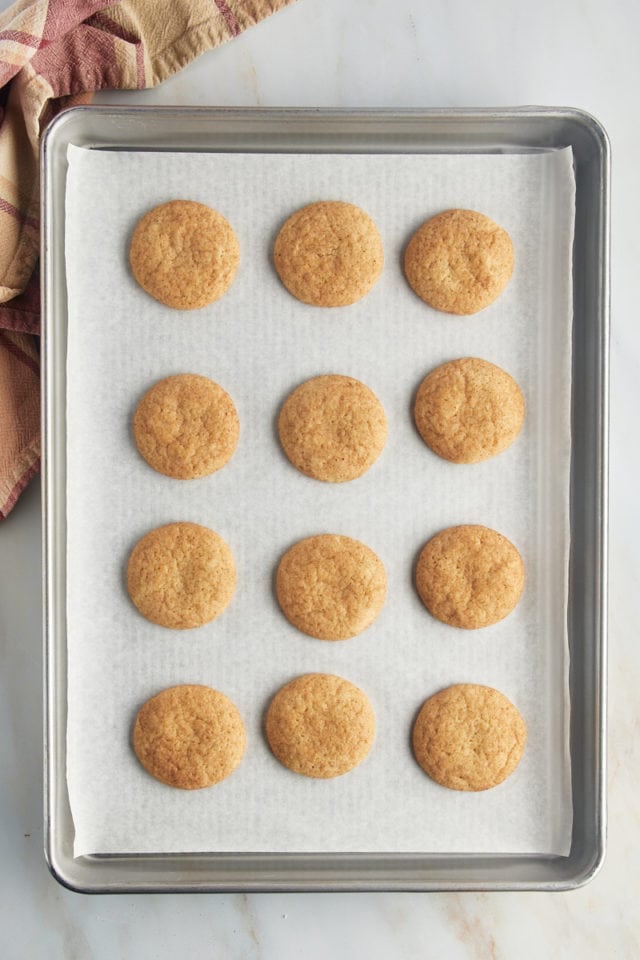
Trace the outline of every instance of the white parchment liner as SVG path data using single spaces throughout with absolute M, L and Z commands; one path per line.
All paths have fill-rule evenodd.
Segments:
M 470 156 L 203 155 L 91 151 L 71 147 L 66 202 L 66 245 L 69 322 L 67 381 L 68 661 L 68 785 L 75 830 L 75 853 L 203 851 L 332 851 L 568 853 L 571 829 L 566 630 L 570 452 L 571 264 L 575 186 L 570 151 Z M 455 681 L 497 686 L 518 706 L 528 725 L 528 744 L 519 770 L 499 788 L 478 794 L 449 791 L 430 781 L 411 758 L 410 729 L 417 709 L 428 695 Z M 138 289 L 127 268 L 127 242 L 136 221 L 154 203 L 186 197 L 212 205 L 230 220 L 240 239 L 242 263 L 227 296 L 199 312 L 176 312 L 155 302 Z M 300 537 L 332 531 L 361 539 L 378 553 L 388 570 L 388 598 L 381 616 L 365 633 L 347 642 L 328 643 L 308 638 L 286 623 L 273 598 L 273 574 L 281 553 Z M 223 691 L 236 703 L 247 725 L 248 746 L 241 766 L 229 779 L 209 790 L 183 792 L 158 784 L 141 769 L 130 747 L 131 724 L 141 703 L 165 686 L 201 682 Z M 168 630 L 144 621 L 127 598 L 123 575 L 130 550 L 139 537 L 157 525 L 185 518 L 217 530 L 231 544 L 238 565 L 238 589 L 229 609 L 209 626 L 185 632 Z M 271 242 L 284 219 L 299 206 L 319 198 L 345 199 L 364 207 L 379 226 L 387 258 L 381 279 L 367 296 L 352 307 L 324 310 L 300 304 L 283 289 L 270 264 Z M 307 377 L 330 371 L 359 377 L 379 395 L 389 419 L 389 439 L 380 460 L 364 477 L 347 484 L 325 484 L 303 477 L 283 458 L 274 428 L 278 409 L 288 392 Z M 519 381 L 527 399 L 524 432 L 507 452 L 483 464 L 464 466 L 445 463 L 427 449 L 411 424 L 412 396 L 423 376 L 440 362 L 461 356 L 479 356 L 501 365 Z M 377 742 L 366 761 L 348 775 L 329 781 L 310 780 L 287 771 L 270 754 L 261 729 L 265 707 L 281 683 L 310 670 L 337 673 L 366 691 L 377 714 Z M 499 300 L 476 316 L 457 318 L 430 310 L 409 290 L 401 271 L 401 253 L 412 231 L 431 214 L 453 206 L 482 210 L 510 231 L 516 251 L 515 275 Z M 456 630 L 431 619 L 415 595 L 411 571 L 420 547 L 446 525 L 482 522 L 510 537 L 524 556 L 528 581 L 519 608 L 500 624 L 477 631 Z M 179 372 L 199 372 L 219 382 L 234 398 L 241 421 L 240 445 L 230 464 L 209 478 L 181 483 L 154 473 L 138 455 L 129 430 L 132 412 L 142 393 L 158 379 Z

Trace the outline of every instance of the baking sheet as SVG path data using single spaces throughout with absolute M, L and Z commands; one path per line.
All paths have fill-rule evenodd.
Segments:
M 571 829 L 567 702 L 567 597 L 571 294 L 570 275 L 574 188 L 570 151 L 498 156 L 342 156 L 122 153 L 70 148 L 67 192 L 68 378 L 68 782 L 77 853 L 204 851 L 337 851 L 567 853 Z M 449 683 L 466 681 L 496 685 L 516 703 L 528 723 L 528 746 L 518 771 L 500 787 L 480 795 L 447 791 L 428 780 L 411 759 L 409 737 L 413 715 L 427 696 Z M 195 313 L 176 313 L 150 300 L 128 276 L 126 240 L 139 216 L 155 203 L 183 196 L 211 204 L 230 219 L 241 241 L 242 264 L 234 285 L 222 301 Z M 249 738 L 244 762 L 232 777 L 210 790 L 186 793 L 163 787 L 142 772 L 129 747 L 129 732 L 138 706 L 162 687 L 181 682 L 202 682 L 227 692 L 243 714 Z M 355 535 L 377 551 L 388 569 L 388 602 L 375 624 L 358 638 L 332 645 L 303 636 L 285 621 L 274 602 L 271 578 L 280 556 L 294 541 L 318 531 Z M 305 202 L 327 196 L 361 204 L 379 225 L 387 255 L 383 276 L 368 296 L 352 307 L 323 311 L 298 303 L 280 286 L 268 259 L 273 236 L 287 215 Z M 203 523 L 220 532 L 234 549 L 239 573 L 237 596 L 218 621 L 194 631 L 172 632 L 143 621 L 125 596 L 124 571 L 129 551 L 139 537 L 156 525 L 182 518 Z M 280 453 L 275 432 L 276 412 L 287 393 L 302 380 L 321 372 L 340 372 L 361 378 L 379 395 L 389 418 L 389 440 L 380 461 L 363 477 L 347 485 L 322 485 L 298 474 Z M 511 449 L 492 461 L 472 466 L 449 465 L 427 450 L 411 425 L 411 396 L 423 376 L 441 361 L 467 355 L 481 356 L 508 369 L 521 384 L 529 405 L 525 429 Z M 267 751 L 260 724 L 270 696 L 290 677 L 309 671 L 337 672 L 365 689 L 378 715 L 377 741 L 367 760 L 349 775 L 330 781 L 310 781 L 284 770 Z M 516 270 L 509 286 L 497 303 L 472 318 L 454 318 L 431 311 L 409 291 L 400 271 L 401 251 L 413 229 L 430 214 L 454 205 L 480 209 L 509 229 L 516 248 Z M 422 544 L 439 529 L 460 522 L 480 522 L 500 530 L 517 544 L 526 562 L 527 584 L 520 606 L 502 623 L 480 631 L 457 631 L 431 619 L 413 592 L 411 567 Z M 241 441 L 231 464 L 210 478 L 182 483 L 157 475 L 137 456 L 129 428 L 131 414 L 143 390 L 160 377 L 186 370 L 211 376 L 232 394 L 241 418 Z

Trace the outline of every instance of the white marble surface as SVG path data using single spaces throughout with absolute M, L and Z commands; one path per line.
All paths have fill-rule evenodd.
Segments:
M 85 898 L 62 889 L 48 874 L 42 855 L 41 694 L 39 483 L 34 483 L 0 531 L 0 954 L 4 959 L 202 957 L 274 960 L 367 957 L 371 960 L 426 957 L 447 960 L 522 958 L 635 958 L 640 956 L 640 912 L 637 907 L 640 818 L 638 776 L 640 654 L 638 650 L 640 522 L 635 501 L 640 462 L 636 412 L 640 349 L 634 281 L 640 256 L 637 223 L 640 212 L 637 173 L 640 139 L 638 117 L 640 6 L 637 1 L 539 0 L 526 6 L 506 0 L 434 0 L 427 4 L 412 0 L 302 0 L 223 48 L 208 54 L 156 92 L 137 94 L 104 94 L 101 100 L 122 103 L 373 106 L 448 106 L 558 104 L 581 107 L 595 114 L 607 128 L 613 144 L 613 259 L 609 714 L 609 843 L 605 866 L 591 884 L 573 893 L 128 896 Z

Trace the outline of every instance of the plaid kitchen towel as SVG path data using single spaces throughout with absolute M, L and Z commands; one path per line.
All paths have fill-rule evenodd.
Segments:
M 37 266 L 39 247 L 39 138 L 45 126 L 62 108 L 90 101 L 92 92 L 106 88 L 141 89 L 157 85 L 208 49 L 218 46 L 293 0 L 100 0 L 20 0 L 0 16 L 0 519 L 4 519 L 39 466 L 40 449 L 38 340 L 33 336 L 39 332 L 39 284 Z

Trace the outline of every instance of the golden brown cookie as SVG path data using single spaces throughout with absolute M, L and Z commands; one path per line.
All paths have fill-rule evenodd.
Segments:
M 141 218 L 134 230 L 129 248 L 129 260 L 134 277 L 143 289 L 156 300 L 173 308 L 184 310 L 200 308 L 220 298 L 231 285 L 239 265 L 239 244 L 234 230 L 225 218 L 215 210 L 203 204 L 187 200 L 174 200 L 155 207 Z
M 504 781 L 516 768 L 522 756 L 526 739 L 526 725 L 517 708 L 500 692 L 490 687 L 473 684 L 458 684 L 444 689 L 427 700 L 420 710 L 413 728 L 413 749 L 417 762 L 430 777 L 443 786 L 462 791 L 479 791 L 489 789 Z
M 237 708 L 223 693 L 201 685 L 182 685 L 165 689 L 144 703 L 137 714 L 133 731 L 133 746 L 135 754 L 146 771 L 157 780 L 170 786 L 188 790 L 208 787 L 228 777 L 238 766 L 244 753 L 246 737 L 243 722 Z
M 459 463 L 475 463 L 489 458 L 505 450 L 516 438 L 521 430 L 525 411 L 524 397 L 516 381 L 501 368 L 487 361 L 475 358 L 462 358 L 443 364 L 431 372 L 422 382 L 417 392 L 414 409 L 414 417 L 417 428 L 425 443 L 437 454 L 447 460 Z
M 415 577 L 416 587 L 423 602 L 432 615 L 447 624 L 468 629 L 475 629 L 496 623 L 508 615 L 516 606 L 523 590 L 525 577 L 523 561 L 516 547 L 500 533 L 480 525 L 462 525 L 445 529 L 429 540 L 419 555 Z
M 154 623 L 170 628 L 179 629 L 198 627 L 214 619 L 226 608 L 234 593 L 236 578 L 234 559 L 230 548 L 218 534 L 203 526 L 188 522 L 177 522 L 151 530 L 135 546 L 128 561 L 127 582 L 129 595 L 141 614 Z
M 276 591 L 279 604 L 289 622 L 308 635 L 323 640 L 344 640 L 357 635 L 371 625 L 381 611 L 386 595 L 386 574 L 382 562 L 372 550 L 361 542 L 344 536 L 325 534 L 301 540 L 288 550 L 281 559 L 276 576 Z
M 275 268 L 282 282 L 292 295 L 307 304 L 328 307 L 345 306 L 353 303 L 365 295 L 375 283 L 381 273 L 384 259 L 381 238 L 373 221 L 360 207 L 341 201 L 322 201 L 307 205 L 295 213 L 285 222 L 276 239 L 273 254 Z
M 366 385 L 353 378 L 340 375 L 322 375 L 309 380 L 297 387 L 286 400 L 279 415 L 278 427 L 281 444 L 290 462 L 305 475 L 327 482 L 345 482 L 359 477 L 369 469 L 381 453 L 386 440 L 387 428 L 386 416 L 378 398 Z
M 483 309 L 496 300 L 506 286 L 513 272 L 514 255 L 512 242 L 507 232 L 483 214 L 469 210 L 453 209 L 439 214 L 426 221 L 412 236 L 405 251 L 404 262 L 405 275 L 414 292 L 426 303 L 438 310 L 459 315 L 472 314 Z
M 150 466 L 162 474 L 178 479 L 189 479 L 206 476 L 218 470 L 227 463 L 235 451 L 239 434 L 239 420 L 233 401 L 223 388 L 206 377 L 194 374 L 181 374 L 163 379 L 150 388 L 140 400 L 133 418 L 133 432 L 138 450 Z
M 290 681 L 278 691 L 271 702 L 266 715 L 265 731 L 271 750 L 280 762 L 294 772 L 315 778 L 330 778 L 342 775 L 361 763 L 370 751 L 375 735 L 375 716 L 368 698 L 357 686 L 340 677 L 327 674 L 307 674 Z

